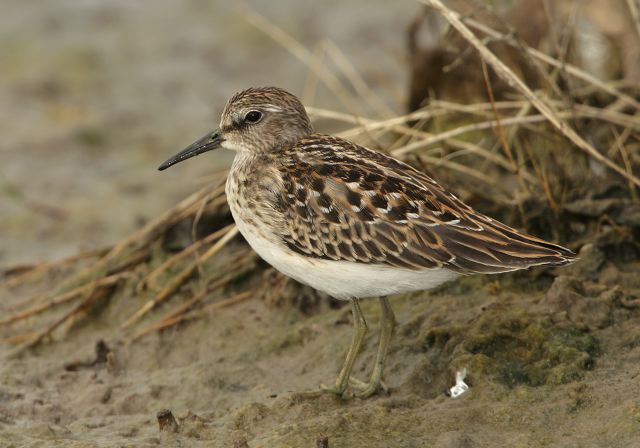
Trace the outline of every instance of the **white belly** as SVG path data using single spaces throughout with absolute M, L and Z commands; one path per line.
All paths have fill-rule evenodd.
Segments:
M 242 151 L 236 155 L 226 186 L 227 197 L 230 209 L 239 230 L 256 253 L 267 262 L 282 273 L 302 283 L 328 294 L 337 299 L 345 299 L 383 296 L 412 291 L 431 289 L 458 276 L 455 272 L 442 268 L 418 271 L 379 265 L 371 265 L 346 261 L 336 261 L 305 257 L 290 250 L 276 238 L 272 238 L 259 227 L 260 223 L 251 212 L 239 191 L 239 185 L 234 181 L 233 170 L 241 171 L 249 156 Z
M 284 274 L 298 281 L 328 294 L 337 299 L 345 299 L 383 296 L 405 292 L 431 289 L 459 275 L 446 269 L 434 269 L 422 271 L 416 271 L 379 265 L 370 265 L 345 261 L 336 261 L 304 257 L 288 250 L 284 245 L 269 241 L 242 221 L 237 210 L 232 205 L 231 210 L 239 230 L 250 245 L 265 261 Z

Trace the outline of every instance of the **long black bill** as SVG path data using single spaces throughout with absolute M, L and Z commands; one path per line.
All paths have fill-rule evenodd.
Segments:
M 218 130 L 209 133 L 190 145 L 186 148 L 167 160 L 158 167 L 158 170 L 162 171 L 180 162 L 208 151 L 214 150 L 220 146 L 223 140 L 221 132 Z

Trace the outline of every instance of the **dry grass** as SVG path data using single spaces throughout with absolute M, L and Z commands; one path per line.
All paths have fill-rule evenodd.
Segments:
M 618 200 L 637 201 L 638 169 L 640 162 L 640 103 L 620 86 L 602 81 L 584 71 L 533 49 L 472 19 L 464 19 L 437 0 L 423 0 L 436 10 L 478 51 L 482 59 L 488 102 L 464 104 L 435 99 L 419 111 L 400 115 L 371 88 L 334 43 L 324 40 L 315 52 L 307 49 L 284 31 L 246 6 L 244 12 L 248 21 L 285 48 L 310 68 L 305 97 L 311 102 L 318 88 L 326 88 L 340 99 L 347 112 L 308 107 L 312 119 L 330 120 L 346 128 L 340 135 L 382 147 L 395 156 L 431 172 L 466 200 L 523 227 L 554 223 L 548 237 L 569 236 L 561 230 L 570 226 L 565 204 L 582 199 L 603 199 L 612 190 Z M 136 308 L 122 318 L 121 327 L 131 342 L 158 331 L 199 318 L 220 307 L 230 306 L 253 297 L 245 282 L 238 285 L 235 280 L 248 275 L 261 276 L 261 269 L 249 248 L 236 241 L 237 229 L 231 222 L 224 194 L 224 171 L 212 185 L 197 192 L 111 248 L 89 252 L 57 262 L 24 266 L 6 271 L 1 288 L 15 290 L 63 270 L 72 271 L 56 281 L 55 288 L 31 296 L 3 310 L 8 314 L 0 322 L 5 335 L 2 341 L 28 348 L 54 338 L 60 328 L 72 329 L 79 321 L 95 317 L 89 311 L 108 300 L 116 291 L 127 291 Z M 533 58 L 573 80 L 573 95 L 589 95 L 607 99 L 589 103 L 576 98 L 569 104 L 552 87 L 534 92 L 491 52 L 472 30 L 482 31 L 483 35 L 515 44 Z M 186 220 L 196 224 L 203 215 L 213 217 L 216 223 L 205 236 L 192 233 L 192 243 L 173 255 L 162 249 L 165 234 L 178 223 Z M 493 96 L 487 66 L 513 87 L 514 100 L 497 102 Z M 602 232 L 602 216 L 588 222 L 583 233 L 572 238 L 582 243 Z M 626 225 L 606 216 L 618 233 L 632 236 L 636 230 L 619 230 Z M 222 267 L 214 272 L 207 268 L 216 257 L 223 257 Z M 154 318 L 154 310 L 162 304 L 169 309 L 161 318 Z M 598 185 L 586 184 L 597 177 Z

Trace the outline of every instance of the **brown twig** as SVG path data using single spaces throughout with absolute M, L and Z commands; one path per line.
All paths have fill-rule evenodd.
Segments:
M 122 324 L 122 328 L 127 328 L 134 324 L 160 303 L 167 299 L 181 286 L 190 278 L 197 269 L 198 264 L 206 261 L 220 251 L 226 244 L 230 240 L 238 234 L 238 229 L 234 224 L 226 233 L 223 237 L 219 240 L 200 257 L 195 262 L 191 264 L 175 277 L 160 291 L 156 297 L 147 302 Z
M 347 88 L 342 83 L 336 75 L 322 65 L 317 64 L 317 58 L 297 40 L 249 6 L 245 4 L 243 8 L 243 17 L 252 25 L 261 31 L 280 45 L 308 67 L 312 70 L 316 71 L 317 77 L 330 89 L 349 111 L 359 114 L 361 111 L 361 107 Z
M 613 144 L 620 154 L 622 160 L 628 172 L 632 172 L 632 167 L 630 159 L 624 143 L 631 133 L 630 128 L 625 128 L 622 135 L 620 135 L 613 129 L 614 137 L 614 142 Z M 637 190 L 636 186 L 629 182 L 629 189 L 630 195 L 632 199 L 637 200 L 638 198 Z
M 479 146 L 471 143 L 458 140 L 451 138 L 454 136 L 463 134 L 468 132 L 491 128 L 496 125 L 494 121 L 489 121 L 478 124 L 474 124 L 463 127 L 457 128 L 449 133 L 443 133 L 435 135 L 421 131 L 415 130 L 401 126 L 392 126 L 388 129 L 404 133 L 406 129 L 422 137 L 422 140 L 392 150 L 391 154 L 402 159 L 406 158 L 406 154 L 441 141 L 445 141 L 454 148 L 462 149 L 477 154 L 510 171 L 511 165 L 508 160 L 497 154 L 494 154 Z M 315 108 L 311 108 L 310 113 L 350 123 L 356 122 L 356 119 L 351 115 L 338 112 Z M 535 116 L 535 118 L 521 117 L 513 124 L 509 118 L 502 121 L 503 125 L 520 124 L 528 121 L 533 122 L 544 121 L 544 117 L 540 116 Z M 538 181 L 529 173 L 521 169 L 521 174 L 528 182 L 535 183 Z M 426 111 L 419 111 L 403 116 L 409 119 L 424 115 Z M 376 121 L 359 117 L 360 121 L 366 125 L 376 126 Z M 396 119 L 391 119 L 380 122 L 395 123 Z
M 98 279 L 90 283 L 74 289 L 58 296 L 54 297 L 46 302 L 0 320 L 0 325 L 5 325 L 29 318 L 35 315 L 40 314 L 54 307 L 71 301 L 86 294 L 90 291 L 96 288 L 103 288 L 112 285 L 132 276 L 131 272 L 122 272 Z
M 518 166 L 515 161 L 510 147 L 505 136 L 504 128 L 502 126 L 499 113 L 495 105 L 495 100 L 487 68 L 485 61 L 481 59 L 481 65 L 483 74 L 483 78 L 486 89 L 492 108 L 495 119 L 498 137 L 508 159 L 512 166 L 512 171 L 517 174 L 518 172 Z
M 191 235 L 192 241 L 197 241 L 197 228 L 200 221 L 206 208 L 208 202 L 214 198 L 219 195 L 215 190 L 213 193 L 203 199 L 200 206 L 197 210 L 194 217 L 191 228 Z M 197 269 L 200 275 L 203 275 L 202 267 L 198 264 Z M 226 197 L 224 197 L 224 201 L 226 202 Z
M 423 0 L 424 3 L 439 11 L 460 34 L 472 45 L 477 49 L 480 55 L 494 70 L 498 76 L 525 96 L 549 121 L 555 127 L 579 148 L 592 157 L 635 184 L 640 186 L 640 178 L 629 174 L 622 168 L 601 154 L 573 130 L 567 123 L 560 119 L 552 108 L 530 90 L 528 86 L 519 78 L 498 58 L 485 46 L 478 39 L 460 19 L 459 15 L 443 5 L 440 0 Z
M 372 109 L 381 117 L 392 117 L 397 115 L 376 93 L 374 90 L 369 87 L 363 77 L 357 71 L 339 47 L 332 40 L 326 40 L 324 44 L 326 53 L 333 60 L 350 82 L 354 89 L 361 97 L 365 99 Z
M 559 211 L 559 207 L 557 203 L 553 197 L 552 191 L 545 171 L 540 165 L 534 156 L 531 150 L 527 141 L 524 141 L 523 144 L 525 150 L 537 176 L 539 177 L 540 183 L 547 199 L 548 204 L 553 211 Z
M 23 333 L 7 337 L 0 340 L 0 344 L 14 345 L 18 345 L 23 343 L 36 337 L 39 332 L 33 331 L 34 332 Z
M 231 262 L 230 272 L 226 274 L 206 287 L 199 293 L 172 311 L 167 315 L 160 319 L 160 324 L 167 321 L 171 321 L 187 312 L 207 297 L 217 290 L 223 288 L 236 278 L 237 278 L 255 267 L 252 263 L 248 263 L 249 260 L 255 259 L 255 255 L 252 251 L 241 255 Z M 235 266 L 241 266 L 238 268 Z
M 253 291 L 246 291 L 229 298 L 215 302 L 201 309 L 198 313 L 184 314 L 176 315 L 170 318 L 165 319 L 137 333 L 131 340 L 135 341 L 153 332 L 160 331 L 184 322 L 195 319 L 205 314 L 215 310 L 220 309 L 239 303 L 248 299 L 253 296 Z
M 56 293 L 61 293 L 84 282 L 90 281 L 93 277 L 98 277 L 111 269 L 111 265 L 126 251 L 134 251 L 139 248 L 145 246 L 172 225 L 195 212 L 202 199 L 210 194 L 210 188 L 204 188 L 184 199 L 178 204 L 144 226 L 117 244 L 103 257 L 94 264 L 67 279 L 57 288 Z M 220 191 L 222 194 L 224 187 Z
M 534 58 L 546 64 L 559 69 L 564 68 L 566 73 L 574 77 L 594 86 L 598 89 L 607 93 L 615 97 L 625 104 L 640 110 L 640 103 L 630 96 L 618 90 L 613 84 L 605 82 L 599 79 L 585 71 L 568 63 L 564 63 L 538 50 L 523 44 L 513 44 L 515 47 L 523 49 Z M 506 35 L 498 32 L 484 24 L 467 17 L 463 21 L 473 28 L 491 37 L 502 40 L 508 43 L 512 43 L 511 39 Z M 430 2 L 433 0 L 421 0 L 424 2 Z
M 310 106 L 314 104 L 317 93 L 319 81 L 317 74 L 319 69 L 317 68 L 323 64 L 323 60 L 326 54 L 325 47 L 322 43 L 317 43 L 314 47 L 311 64 L 308 67 L 307 73 L 301 97 L 303 104 Z
M 26 350 L 32 348 L 38 345 L 46 338 L 51 336 L 51 335 L 59 326 L 72 319 L 78 314 L 83 312 L 103 299 L 110 296 L 117 284 L 113 283 L 105 286 L 96 287 L 87 297 L 87 298 L 62 316 L 53 323 L 43 330 L 34 334 L 30 333 L 32 335 L 17 352 L 12 355 L 16 355 Z
M 637 34 L 637 38 L 640 39 L 640 11 L 639 13 L 640 8 L 638 4 L 638 0 L 626 0 L 627 5 Z
M 138 288 L 139 292 L 143 287 L 148 287 L 152 289 L 156 289 L 158 280 L 161 275 L 169 269 L 169 268 L 200 249 L 216 240 L 229 231 L 233 225 L 232 224 L 210 234 L 204 238 L 196 241 L 186 248 L 165 260 L 162 264 L 147 274 L 145 278 L 140 283 Z
M 85 251 L 54 261 L 28 265 L 24 265 L 7 268 L 4 271 L 5 279 L 0 282 L 0 288 L 10 289 L 27 282 L 33 282 L 40 276 L 55 269 L 59 269 L 85 259 L 103 256 L 109 251 L 109 248 L 102 248 L 93 250 Z

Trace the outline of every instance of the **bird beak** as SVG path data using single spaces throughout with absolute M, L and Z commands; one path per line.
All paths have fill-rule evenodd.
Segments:
M 219 129 L 207 134 L 186 148 L 167 160 L 158 167 L 158 170 L 162 171 L 176 164 L 194 156 L 219 148 L 224 140 L 221 132 Z

